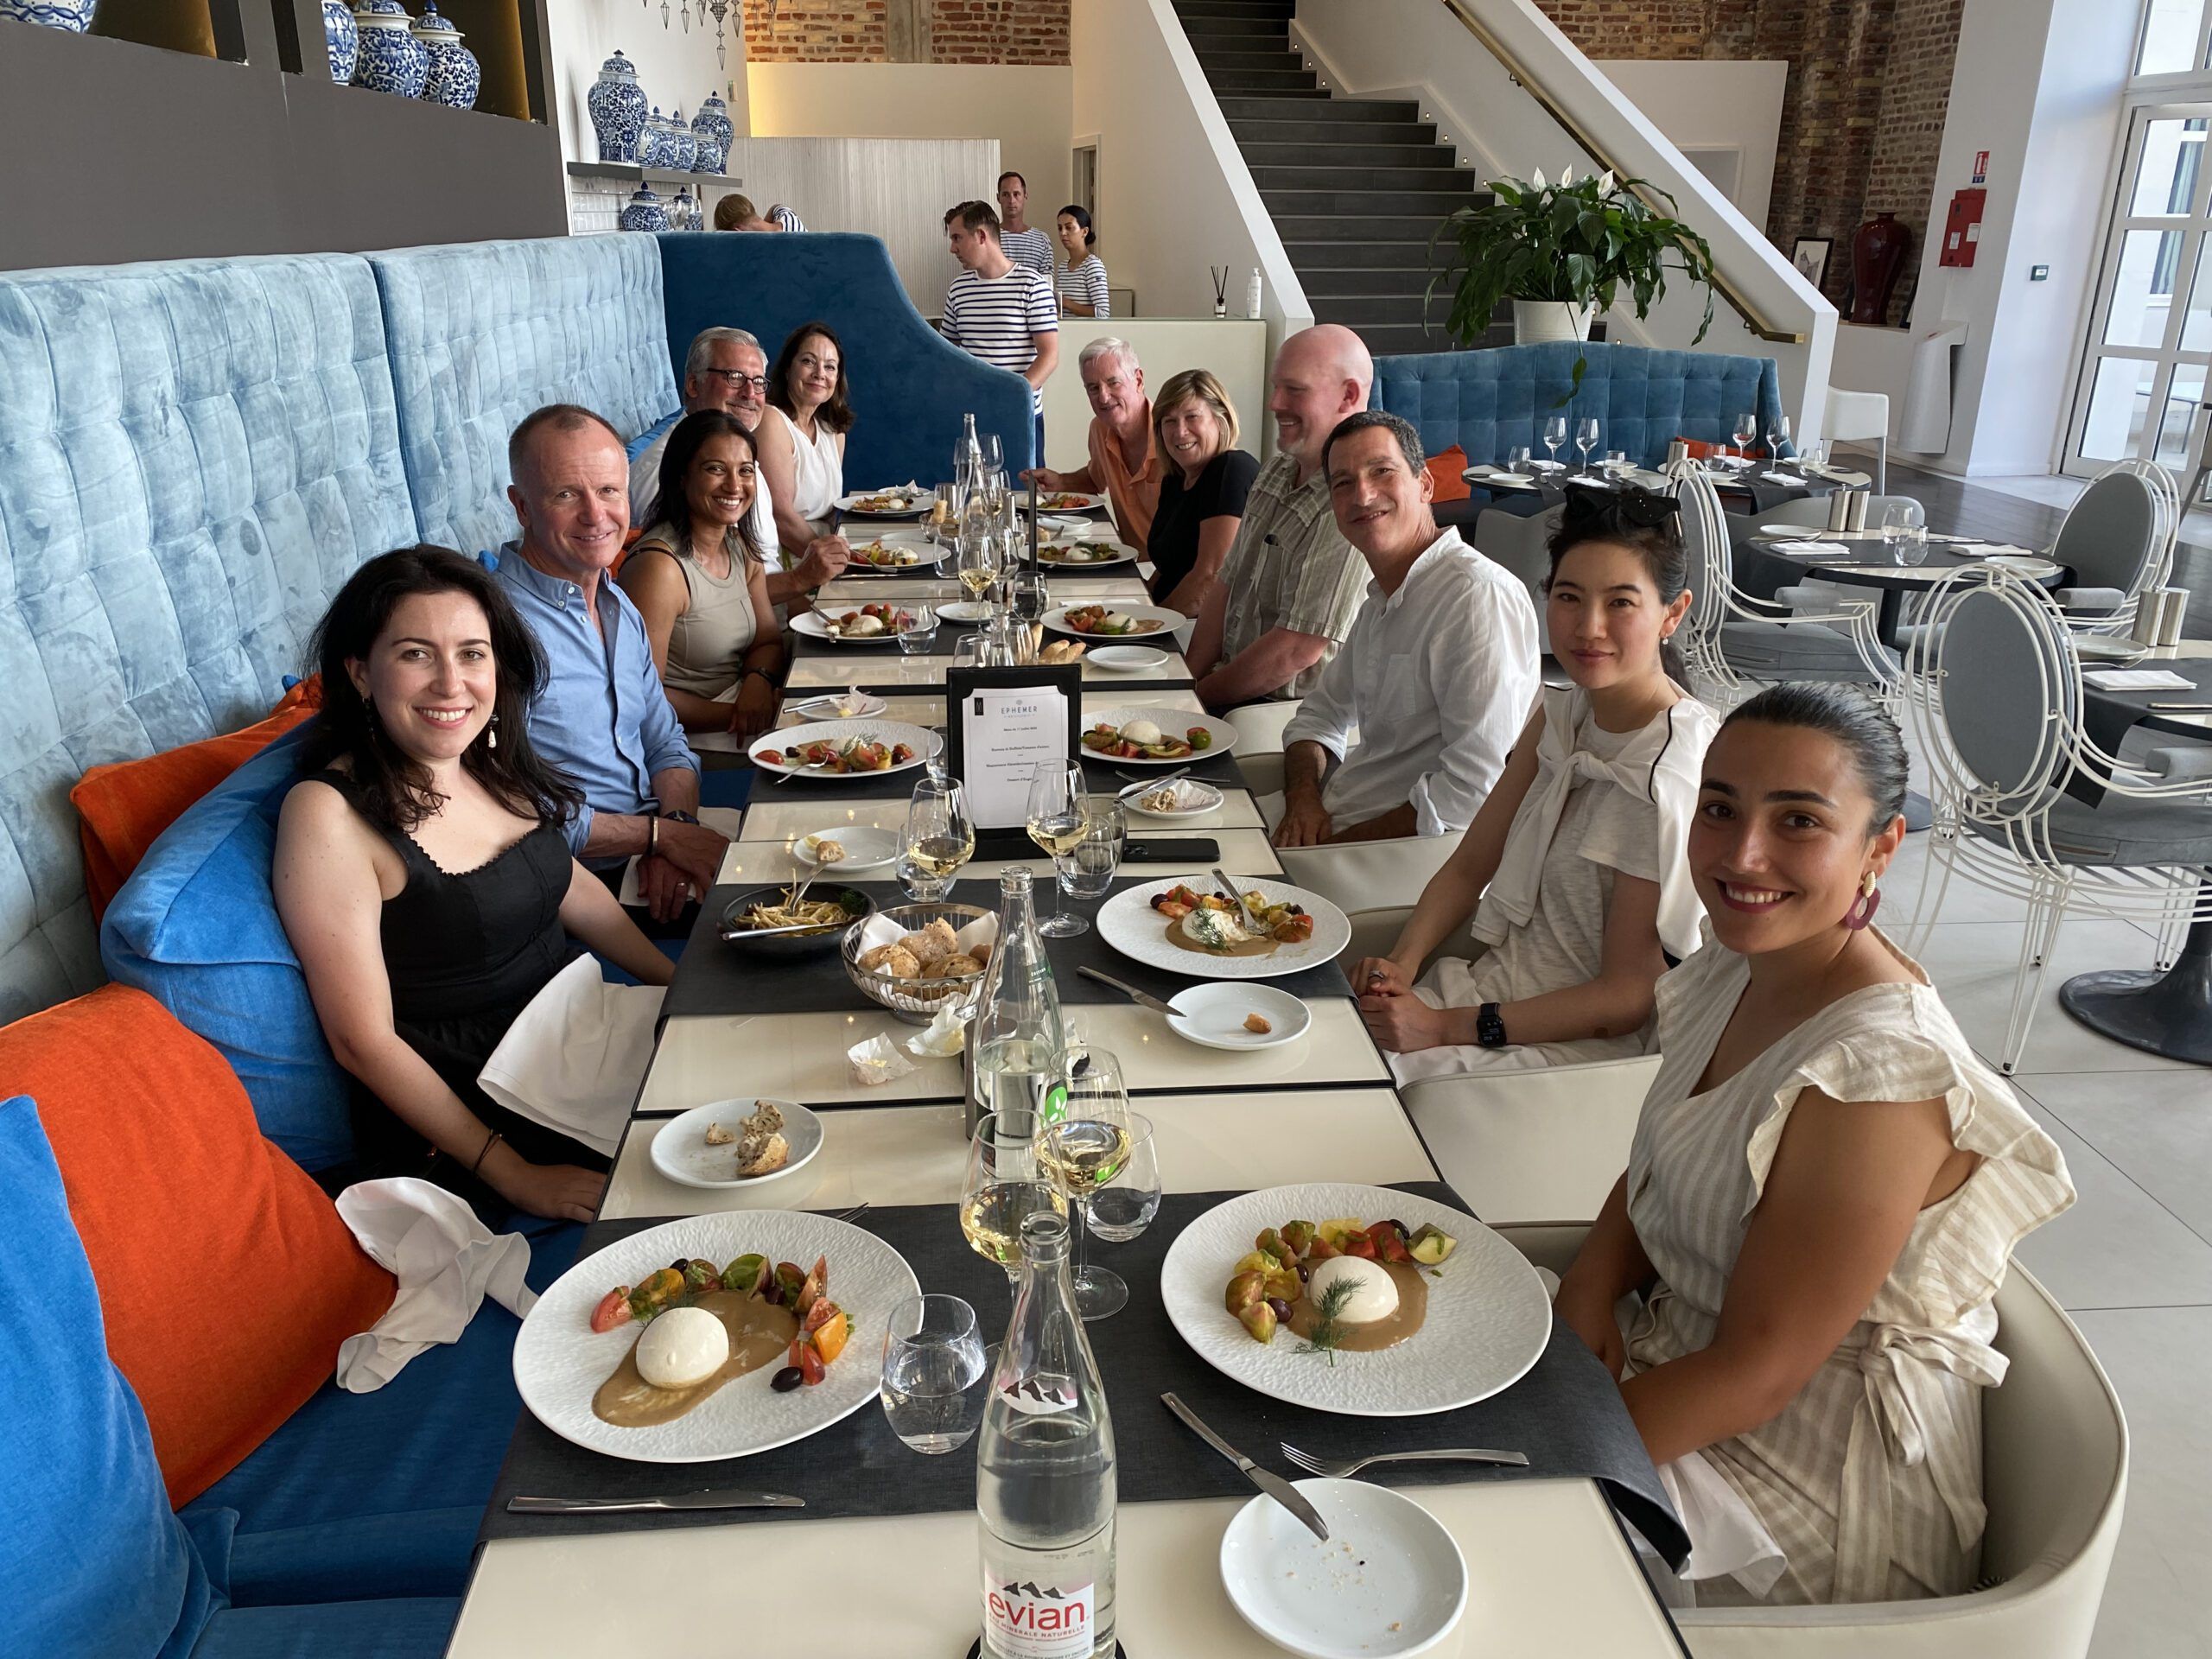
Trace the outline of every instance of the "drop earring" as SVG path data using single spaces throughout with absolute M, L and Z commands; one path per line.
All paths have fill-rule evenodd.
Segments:
M 1863 931 L 1872 924 L 1879 907 L 1881 898 L 1876 873 L 1871 870 L 1865 874 L 1859 886 L 1859 895 L 1843 919 L 1843 925 L 1853 931 Z
M 499 717 L 496 713 L 491 718 L 487 727 L 486 738 L 488 749 L 496 751 L 498 745 L 498 733 Z

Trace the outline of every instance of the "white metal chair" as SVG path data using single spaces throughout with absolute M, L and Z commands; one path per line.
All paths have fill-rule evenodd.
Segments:
M 2070 626 L 2090 632 L 2122 632 L 2133 626 L 2142 595 L 2166 582 L 2180 530 L 2178 493 L 2172 475 L 2154 461 L 2131 459 L 2113 464 L 2094 477 L 2069 511 L 2054 541 L 2050 557 L 2075 570 L 2075 586 L 2058 592 L 2055 599 Z
M 2156 925 L 2158 966 L 2168 966 L 2190 921 L 2212 915 L 2212 885 L 2199 875 L 2212 861 L 2212 782 L 2184 748 L 2130 761 L 2106 752 L 2083 729 L 2081 667 L 2067 620 L 2044 590 L 2003 569 L 1965 566 L 1930 594 L 1927 624 L 1910 652 L 1911 714 L 1933 780 L 1935 824 L 1929 844 L 1933 897 L 1924 885 L 1916 944 L 1924 944 L 1954 874 L 2026 902 L 2028 912 L 2000 1069 L 2013 1071 L 2032 1025 L 2045 968 L 2066 917 L 2074 911 Z M 2066 791 L 2086 779 L 2102 789 L 2094 805 Z
M 1876 492 L 1886 492 L 1886 459 L 1889 424 L 1889 399 L 1885 394 L 1851 391 L 1832 385 L 1828 389 L 1822 424 L 1822 435 L 1831 441 L 1874 441 L 1877 446 Z

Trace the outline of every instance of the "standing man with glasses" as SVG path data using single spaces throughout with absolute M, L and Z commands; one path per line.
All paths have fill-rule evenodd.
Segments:
M 941 327 L 944 338 L 981 360 L 1020 374 L 1030 385 L 1034 420 L 1034 455 L 1039 464 L 1043 460 L 1045 432 L 1041 411 L 1041 389 L 1058 364 L 1058 314 L 1049 279 L 1033 268 L 1012 263 L 1001 247 L 1000 218 L 988 204 L 977 200 L 955 206 L 944 216 L 950 251 L 963 269 L 947 289 Z
M 1007 257 L 1015 264 L 1038 271 L 1051 283 L 1053 274 L 1052 239 L 1048 231 L 1029 226 L 1026 219 L 1027 189 L 1025 178 L 1017 171 L 1002 174 L 997 182 L 997 199 L 1001 225 L 1001 245 Z
M 728 413 L 749 432 L 754 432 L 762 420 L 768 383 L 766 356 L 756 337 L 742 328 L 719 327 L 702 330 L 693 340 L 686 358 L 683 414 L 710 410 Z M 840 536 L 819 536 L 806 545 L 786 569 L 772 559 L 766 582 L 771 603 L 787 606 L 844 571 L 849 562 L 849 546 Z M 631 524 L 644 526 L 652 522 L 660 464 L 674 427 L 671 423 L 636 458 L 630 466 Z M 747 526 L 756 546 L 768 552 L 779 547 L 773 503 L 765 478 L 760 479 Z

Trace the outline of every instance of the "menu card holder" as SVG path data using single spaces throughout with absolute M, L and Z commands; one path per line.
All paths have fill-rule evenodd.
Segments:
M 951 776 L 962 782 L 980 857 L 1003 859 L 1033 855 L 1026 827 L 1028 781 L 1038 762 L 1053 760 L 1071 760 L 1078 754 L 1082 715 L 1082 664 L 950 668 L 946 679 L 947 766 Z

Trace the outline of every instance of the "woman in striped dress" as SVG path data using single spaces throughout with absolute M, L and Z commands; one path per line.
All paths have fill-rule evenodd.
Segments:
M 1095 251 L 1096 235 L 1089 212 L 1077 204 L 1062 208 L 1057 219 L 1057 237 L 1067 257 L 1067 265 L 1056 276 L 1056 292 L 1064 315 L 1105 319 L 1111 314 L 1107 270 Z
M 1628 1166 L 1559 1290 L 1557 1311 L 1617 1375 L 1636 1424 L 1693 1537 L 1687 1578 L 1700 1605 L 1845 1603 L 1963 1594 L 1975 1580 L 1983 1526 L 1980 1390 L 2004 1378 L 1993 1301 L 2018 1239 L 2069 1206 L 2075 1195 L 2059 1151 L 1971 1049 L 1920 968 L 1872 925 L 1883 874 L 1904 835 L 1905 753 L 1893 721 L 1848 687 L 1790 683 L 1739 706 L 1712 742 L 1688 842 L 1690 869 L 1709 916 L 1707 944 L 1656 987 L 1660 1069 L 1643 1108 Z M 1624 1338 L 1618 1300 L 1641 1295 Z

